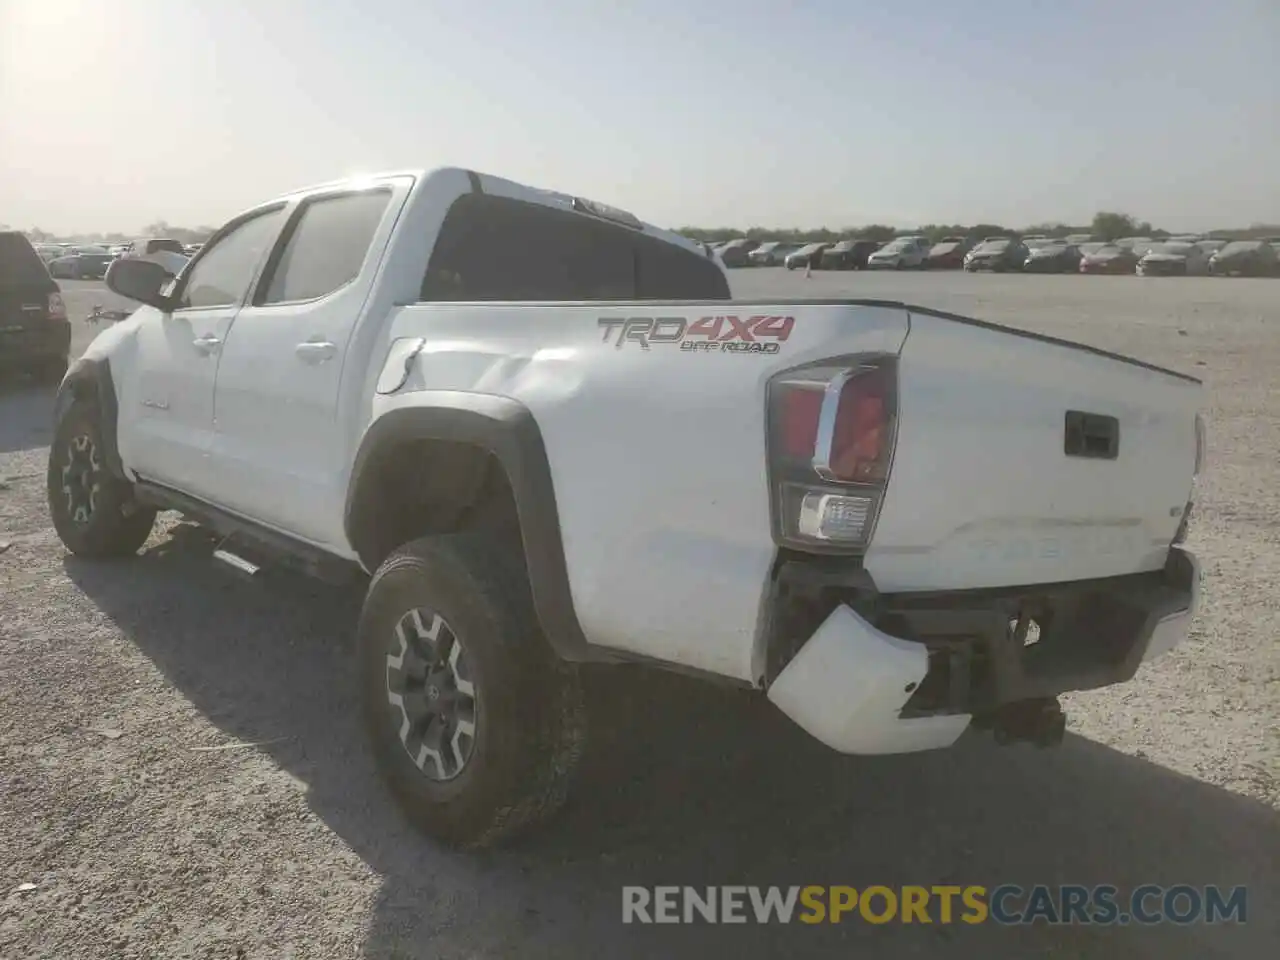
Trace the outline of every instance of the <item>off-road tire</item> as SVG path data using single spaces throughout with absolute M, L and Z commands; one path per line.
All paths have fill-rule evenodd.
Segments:
M 57 427 L 50 451 L 47 475 L 48 505 L 55 530 L 65 547 L 76 555 L 93 558 L 117 557 L 135 554 L 151 533 L 157 511 L 136 503 L 130 482 L 111 473 L 107 462 L 97 408 L 84 400 L 75 400 Z M 86 457 L 92 465 L 89 485 L 96 485 L 89 512 L 77 513 L 68 497 L 65 469 L 75 457 Z
M 360 619 L 357 642 L 366 732 L 380 772 L 407 816 L 425 833 L 447 844 L 467 848 L 491 847 L 550 817 L 562 806 L 585 739 L 585 712 L 576 669 L 558 659 L 539 629 L 521 556 L 489 535 L 470 532 L 429 537 L 407 543 L 391 554 L 372 577 Z M 398 649 L 397 625 L 415 609 L 438 613 L 465 652 L 470 680 L 475 689 L 475 735 L 469 758 L 450 780 L 433 779 L 415 762 L 401 733 L 403 716 L 389 703 L 391 659 Z

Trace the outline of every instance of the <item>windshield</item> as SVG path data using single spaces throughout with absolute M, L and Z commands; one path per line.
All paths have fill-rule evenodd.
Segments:
M 1166 242 L 1154 244 L 1148 252 L 1165 254 L 1190 255 L 1196 248 L 1194 244 L 1186 242 Z
M 1262 245 L 1262 241 L 1250 241 L 1233 241 L 1224 246 L 1219 252 L 1223 254 L 1231 254 L 1247 252 L 1259 249 Z
M 1010 240 L 1006 238 L 986 241 L 979 246 L 975 252 L 980 253 L 996 253 L 1001 252 L 1009 246 Z
M 824 246 L 822 243 L 811 243 L 800 248 L 794 252 L 804 254 L 812 254 Z
M 1115 256 L 1127 252 L 1126 249 L 1115 244 L 1091 244 L 1086 246 L 1094 248 L 1089 250 L 1086 255 L 1106 257 Z
M 903 250 L 908 249 L 914 245 L 914 240 L 907 238 L 898 238 L 890 242 L 882 248 L 882 252 L 897 252 Z

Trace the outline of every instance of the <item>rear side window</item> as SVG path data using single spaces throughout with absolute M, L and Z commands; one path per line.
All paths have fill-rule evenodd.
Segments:
M 447 214 L 421 289 L 422 300 L 451 301 L 553 301 L 663 299 L 727 299 L 727 284 L 717 267 L 706 258 L 636 232 L 583 215 L 507 198 L 470 194 L 458 199 Z
M 304 205 L 280 257 L 271 273 L 265 293 L 258 302 L 263 305 L 315 299 L 326 295 L 349 283 L 357 277 L 390 198 L 389 190 L 377 190 L 319 198 Z
M 49 275 L 44 263 L 27 238 L 20 233 L 8 232 L 0 232 L 0 285 L 13 285 L 34 283 L 47 284 L 49 280 Z
M 633 237 L 637 269 L 637 299 L 645 300 L 716 299 L 730 299 L 730 292 L 727 280 L 716 264 L 709 259 L 668 243 L 646 236 Z

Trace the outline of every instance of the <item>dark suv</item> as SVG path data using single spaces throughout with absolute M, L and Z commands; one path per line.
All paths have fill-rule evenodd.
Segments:
M 59 286 L 51 277 L 44 263 L 24 235 L 13 231 L 0 231 L 0 372 L 25 371 L 47 382 L 59 382 L 66 372 L 70 347 L 70 326 Z

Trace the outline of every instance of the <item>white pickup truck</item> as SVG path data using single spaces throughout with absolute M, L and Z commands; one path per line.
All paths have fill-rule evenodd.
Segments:
M 157 510 L 178 510 L 226 538 L 216 556 L 250 575 L 268 560 L 293 560 L 322 578 L 370 578 L 359 628 L 359 674 L 371 747 L 402 806 L 431 835 L 465 846 L 494 842 L 557 808 L 584 737 L 577 663 L 643 661 L 754 687 L 818 740 L 846 754 L 902 752 L 949 746 L 971 725 L 993 729 L 998 739 L 1053 743 L 1062 736 L 1058 693 L 1120 682 L 1183 638 L 1197 606 L 1200 568 L 1183 543 L 1204 441 L 1196 379 L 1092 348 L 892 301 L 732 301 L 724 271 L 696 245 L 610 207 L 455 168 L 337 183 L 300 191 L 243 213 L 217 232 L 175 279 L 157 264 L 123 258 L 109 268 L 108 286 L 145 306 L 99 335 L 65 377 L 58 396 L 47 489 L 55 528 L 71 552 L 96 557 L 133 555 L 149 536 Z

